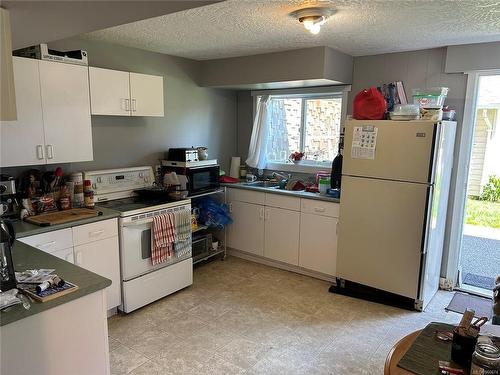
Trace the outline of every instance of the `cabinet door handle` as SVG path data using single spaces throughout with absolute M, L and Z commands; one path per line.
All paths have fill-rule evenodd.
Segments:
M 339 223 L 337 220 L 336 225 L 336 235 L 338 235 L 338 231 Z
M 137 103 L 136 99 L 133 99 L 131 100 L 132 104 L 132 111 L 135 112 L 137 111 Z
M 259 211 L 259 217 L 262 221 L 264 218 L 264 208 L 260 208 Z
M 315 207 L 314 210 L 316 212 L 325 212 L 325 208 L 319 207 Z
M 124 99 L 125 105 L 125 109 L 126 111 L 130 111 L 130 99 Z
M 98 236 L 104 233 L 104 230 L 96 230 L 98 231 L 89 232 L 89 237 L 93 237 Z
M 120 101 L 120 109 L 127 111 L 127 99 L 123 98 L 121 98 Z
M 36 146 L 36 152 L 37 158 L 38 160 L 42 160 L 44 159 L 44 155 L 43 144 L 42 146 L 41 144 Z
M 76 254 L 76 263 L 77 265 L 81 265 L 82 263 L 82 253 L 79 251 L 77 251 Z
M 232 213 L 233 211 L 233 206 L 232 202 L 228 204 L 229 208 L 229 213 Z
M 46 150 L 47 158 L 49 159 L 53 159 L 54 156 L 53 151 L 53 145 L 48 145 L 46 146 Z

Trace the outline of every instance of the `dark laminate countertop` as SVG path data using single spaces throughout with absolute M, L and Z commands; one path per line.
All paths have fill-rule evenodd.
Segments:
M 21 238 L 48 232 L 77 226 L 95 222 L 109 219 L 118 217 L 120 212 L 109 209 L 100 207 L 95 208 L 103 214 L 95 217 L 80 220 L 72 221 L 67 223 L 54 225 L 50 226 L 40 226 L 19 220 L 13 222 L 14 227 L 16 235 L 16 238 Z
M 25 310 L 22 305 L 17 305 L 0 312 L 0 326 L 2 326 L 28 317 L 42 312 L 62 304 L 69 302 L 105 288 L 111 285 L 111 280 L 100 276 L 35 248 L 15 240 L 12 252 L 15 271 L 23 271 L 27 269 L 35 269 L 40 268 L 55 269 L 55 273 L 64 279 L 78 286 L 78 290 L 47 302 L 32 302 L 29 310 Z
M 274 194 L 278 194 L 297 197 L 298 198 L 310 199 L 336 203 L 340 203 L 340 199 L 329 196 L 323 195 L 316 193 L 301 191 L 292 191 L 266 187 L 252 186 L 251 184 L 241 183 L 235 183 L 229 184 L 221 184 L 227 188 L 233 188 L 251 190 L 257 191 Z

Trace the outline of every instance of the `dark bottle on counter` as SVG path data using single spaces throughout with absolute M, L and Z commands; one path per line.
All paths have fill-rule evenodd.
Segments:
M 338 153 L 334 159 L 332 163 L 331 176 L 331 188 L 334 189 L 340 189 L 341 187 L 342 168 L 343 156 L 343 147 L 342 149 L 340 144 Z

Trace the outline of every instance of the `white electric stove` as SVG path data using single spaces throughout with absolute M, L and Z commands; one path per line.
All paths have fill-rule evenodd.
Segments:
M 151 261 L 152 227 L 153 217 L 164 213 L 182 210 L 191 210 L 191 200 L 172 201 L 167 194 L 153 194 L 149 196 L 137 195 L 133 190 L 153 188 L 154 176 L 152 167 L 141 167 L 125 168 L 84 172 L 84 178 L 91 180 L 95 195 L 95 201 L 98 206 L 115 210 L 120 213 L 119 222 L 119 227 L 122 304 L 119 309 L 127 313 L 132 311 L 192 284 L 192 255 L 191 251 L 180 257 L 174 256 L 166 262 L 153 266 Z

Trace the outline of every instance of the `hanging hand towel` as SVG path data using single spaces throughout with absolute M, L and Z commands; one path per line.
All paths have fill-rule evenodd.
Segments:
M 153 239 L 151 259 L 153 265 L 165 262 L 169 258 L 172 256 L 172 251 L 175 240 L 175 230 L 174 217 L 173 213 L 168 213 L 166 214 L 160 215 L 153 217 L 152 233 Z
M 191 253 L 191 237 L 192 233 L 191 220 L 191 214 L 190 210 L 183 210 L 175 213 L 175 236 L 176 240 L 175 245 L 175 255 L 178 257 L 183 257 L 186 255 Z

